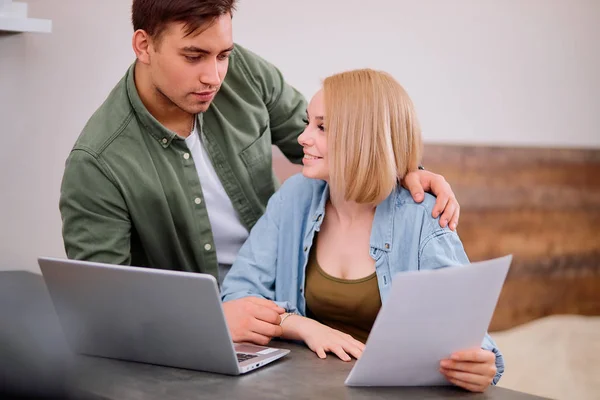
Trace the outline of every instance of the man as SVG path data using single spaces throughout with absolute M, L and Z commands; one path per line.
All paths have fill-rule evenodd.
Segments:
M 291 162 L 300 163 L 304 153 L 296 139 L 305 127 L 306 102 L 302 95 L 286 83 L 278 70 L 266 61 L 233 42 L 231 23 L 236 0 L 134 0 L 132 7 L 134 63 L 87 123 L 68 158 L 62 184 L 60 202 L 65 247 L 68 258 L 101 262 L 208 273 L 222 280 L 252 227 L 264 212 L 267 201 L 278 187 L 272 169 L 272 145 L 276 145 Z M 262 342 L 280 334 L 279 315 L 284 311 L 270 301 L 258 299 L 242 299 L 223 305 L 234 341 L 251 340 Z M 422 189 L 430 190 L 438 196 L 438 211 L 446 210 L 440 219 L 455 225 L 458 221 L 458 205 L 449 186 L 441 176 L 421 171 L 410 174 L 405 182 L 417 200 L 422 200 Z

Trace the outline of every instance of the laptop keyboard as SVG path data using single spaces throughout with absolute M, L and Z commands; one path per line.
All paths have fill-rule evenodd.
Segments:
M 238 362 L 242 362 L 258 357 L 258 355 L 242 353 L 236 353 L 237 355 Z

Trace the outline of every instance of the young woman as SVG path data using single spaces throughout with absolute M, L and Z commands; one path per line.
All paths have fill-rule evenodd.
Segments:
M 273 300 L 287 311 L 280 319 L 284 338 L 302 340 L 322 359 L 327 352 L 333 352 L 343 360 L 360 357 L 366 340 L 382 303 L 386 300 L 395 274 L 405 271 L 439 268 L 469 263 L 458 235 L 447 228 L 442 228 L 431 215 L 435 200 L 429 193 L 423 203 L 416 203 L 398 181 L 410 171 L 417 169 L 421 156 L 421 133 L 412 102 L 402 86 L 388 74 L 371 70 L 356 70 L 338 74 L 325 79 L 323 87 L 312 99 L 307 110 L 307 127 L 298 139 L 305 152 L 303 172 L 288 179 L 270 200 L 266 212 L 252 230 L 222 286 L 222 297 L 225 302 L 251 296 Z M 458 352 L 441 362 L 440 370 L 450 382 L 472 391 L 482 391 L 499 380 L 504 368 L 503 357 L 487 334 L 481 347 Z

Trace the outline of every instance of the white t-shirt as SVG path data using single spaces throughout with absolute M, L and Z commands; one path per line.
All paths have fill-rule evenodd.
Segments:
M 234 261 L 242 245 L 248 237 L 249 233 L 240 220 L 213 167 L 201 140 L 196 117 L 192 132 L 185 140 L 186 144 L 190 151 L 199 177 L 213 235 L 217 256 L 218 263 L 229 267 Z M 220 280 L 224 277 L 219 276 Z

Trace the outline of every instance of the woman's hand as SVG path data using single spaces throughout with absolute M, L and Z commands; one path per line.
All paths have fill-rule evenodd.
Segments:
M 453 353 L 451 357 L 440 362 L 440 372 L 445 375 L 447 380 L 456 385 L 473 392 L 483 392 L 490 386 L 496 373 L 495 356 L 494 352 L 478 348 Z
M 299 340 L 303 340 L 312 351 L 313 351 L 322 359 L 326 358 L 326 353 L 331 352 L 335 354 L 343 361 L 350 361 L 352 356 L 357 359 L 361 356 L 365 346 L 362 342 L 355 340 L 352 336 L 329 327 L 311 319 L 297 315 L 290 315 L 282 324 L 284 338 Z

